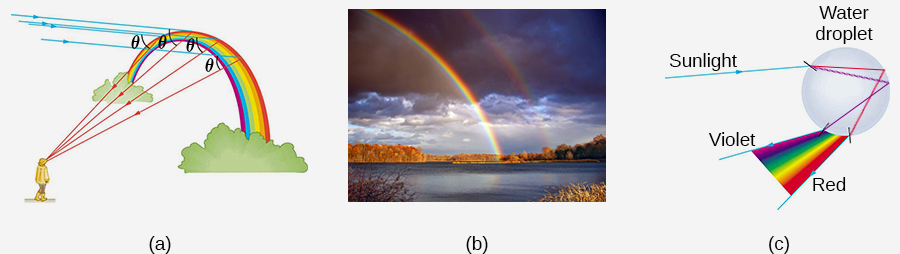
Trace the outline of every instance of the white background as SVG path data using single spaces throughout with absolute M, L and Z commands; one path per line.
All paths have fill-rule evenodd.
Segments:
M 129 37 L 32 27 L 16 22 L 25 18 L 8 17 L 0 23 L 2 31 L 2 145 L 0 164 L 0 253 L 147 253 L 150 236 L 170 236 L 174 253 L 462 253 L 467 236 L 487 236 L 492 253 L 768 253 L 768 237 L 787 235 L 792 244 L 790 253 L 893 253 L 897 224 L 893 182 L 898 176 L 891 161 L 896 136 L 896 111 L 890 109 L 876 126 L 841 147 L 819 170 L 816 176 L 831 179 L 847 178 L 847 192 L 819 193 L 805 185 L 780 211 L 775 211 L 788 195 L 752 154 L 721 161 L 717 159 L 747 149 L 740 147 L 712 147 L 708 132 L 754 133 L 759 144 L 788 139 L 817 129 L 804 111 L 800 95 L 803 69 L 667 80 L 663 77 L 712 72 L 703 68 L 670 68 L 669 54 L 698 55 L 704 52 L 736 54 L 740 70 L 799 65 L 830 49 L 843 46 L 840 42 L 814 40 L 814 34 L 823 24 L 831 28 L 872 27 L 874 40 L 847 44 L 870 52 L 890 73 L 896 62 L 897 6 L 874 3 L 831 2 L 842 7 L 869 8 L 868 19 L 860 21 L 822 21 L 816 3 L 762 2 L 694 2 L 602 3 L 598 1 L 521 2 L 517 1 L 333 1 L 329 2 L 123 1 L 88 3 L 69 1 L 17 1 L 3 4 L 2 12 L 194 29 L 220 37 L 244 55 L 264 91 L 274 142 L 292 142 L 310 166 L 305 174 L 185 174 L 178 169 L 181 148 L 201 140 L 218 122 L 239 126 L 232 92 L 225 76 L 215 76 L 50 162 L 51 183 L 46 190 L 56 204 L 23 204 L 22 199 L 33 197 L 36 187 L 32 180 L 37 159 L 46 155 L 90 109 L 89 93 L 129 65 L 138 51 L 44 42 L 39 38 L 128 43 Z M 345 185 L 347 8 L 607 8 L 607 72 L 609 149 L 609 202 L 600 204 L 488 203 L 347 204 Z M 166 95 L 203 75 L 201 63 L 194 63 L 150 92 L 157 96 Z M 164 75 L 175 68 L 174 61 L 149 74 Z M 167 60 L 187 61 L 191 56 L 178 54 Z

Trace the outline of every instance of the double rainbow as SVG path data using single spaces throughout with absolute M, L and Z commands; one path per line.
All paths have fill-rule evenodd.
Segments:
M 192 43 L 207 50 L 207 52 L 215 56 L 220 65 L 224 66 L 232 85 L 237 103 L 241 122 L 241 130 L 245 132 L 247 139 L 254 132 L 259 132 L 266 141 L 270 140 L 269 125 L 264 101 L 256 79 L 244 59 L 229 45 L 223 41 L 211 35 L 194 31 L 177 31 L 155 38 L 135 58 L 128 72 L 129 78 L 133 83 L 141 67 L 149 55 L 158 50 L 157 45 L 163 41 L 170 43 L 193 40 Z M 165 40 L 161 39 L 166 36 Z
M 487 41 L 489 45 L 495 53 L 497 59 L 501 61 L 509 74 L 513 78 L 519 89 L 526 97 L 526 98 L 530 107 L 536 101 L 533 94 L 521 72 L 507 52 L 503 48 L 491 31 L 488 29 L 487 25 L 478 18 L 472 10 L 460 10 L 463 15 Z M 538 125 L 542 140 L 545 146 L 551 146 L 549 139 L 549 133 L 547 129 Z
M 414 34 L 407 28 L 392 18 L 377 10 L 362 10 L 362 12 L 389 26 L 413 42 L 439 65 L 453 82 L 454 82 L 472 106 L 486 133 L 494 151 L 498 156 L 502 155 L 502 149 L 497 141 L 489 120 L 468 86 L 459 76 L 455 70 L 448 63 L 445 59 L 420 37 Z
M 770 147 L 761 148 L 753 151 L 756 156 L 791 196 L 812 174 L 843 142 L 847 137 L 833 134 L 825 132 L 820 135 L 820 130 L 812 133 L 792 139 L 777 143 Z

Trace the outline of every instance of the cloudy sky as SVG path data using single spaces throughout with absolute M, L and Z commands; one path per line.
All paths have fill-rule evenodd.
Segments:
M 485 129 L 492 129 L 504 154 L 521 151 L 539 152 L 542 147 L 587 142 L 600 133 L 606 135 L 606 54 L 605 11 L 579 10 L 388 10 L 383 12 L 405 26 L 441 54 L 468 85 L 481 108 L 485 111 L 489 123 L 482 122 L 477 116 L 472 105 L 439 65 L 411 40 L 385 24 L 360 11 L 349 10 L 349 52 L 348 143 L 357 142 L 421 146 L 427 154 L 494 153 Z

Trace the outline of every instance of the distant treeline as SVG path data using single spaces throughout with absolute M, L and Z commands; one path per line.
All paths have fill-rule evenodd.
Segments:
M 356 143 L 354 144 L 348 144 L 348 162 L 357 163 L 389 163 L 412 162 L 426 162 L 426 155 L 420 151 L 423 149 L 405 145 L 390 145 L 370 144 Z
M 495 162 L 499 161 L 498 155 L 494 154 L 466 154 L 446 155 L 442 155 L 426 154 L 426 161 L 448 162 L 465 161 L 490 161 Z
M 495 154 L 469 154 L 441 155 L 425 154 L 421 152 L 421 147 L 417 147 L 402 145 L 386 145 L 357 143 L 348 145 L 348 161 L 352 163 L 366 163 L 429 162 L 433 161 L 438 162 L 487 161 L 517 162 L 532 161 L 571 160 L 583 160 L 587 159 L 600 160 L 605 160 L 606 144 L 606 137 L 602 134 L 597 136 L 590 142 L 573 146 L 562 144 L 553 149 L 545 146 L 540 153 L 529 153 L 525 151 L 517 154 L 514 150 L 511 154 L 499 156 Z

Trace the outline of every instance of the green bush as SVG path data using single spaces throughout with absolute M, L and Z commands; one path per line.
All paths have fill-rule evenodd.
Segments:
M 297 156 L 292 143 L 285 143 L 281 145 L 275 145 L 273 141 L 266 142 L 264 138 L 258 133 L 254 132 L 247 139 L 245 133 L 238 128 L 231 130 L 225 123 L 220 123 L 217 127 L 213 128 L 207 136 L 203 146 L 194 143 L 182 150 L 183 161 L 179 167 L 187 173 L 224 172 L 232 173 L 241 172 L 287 172 L 302 173 L 307 171 L 307 165 L 303 157 Z

